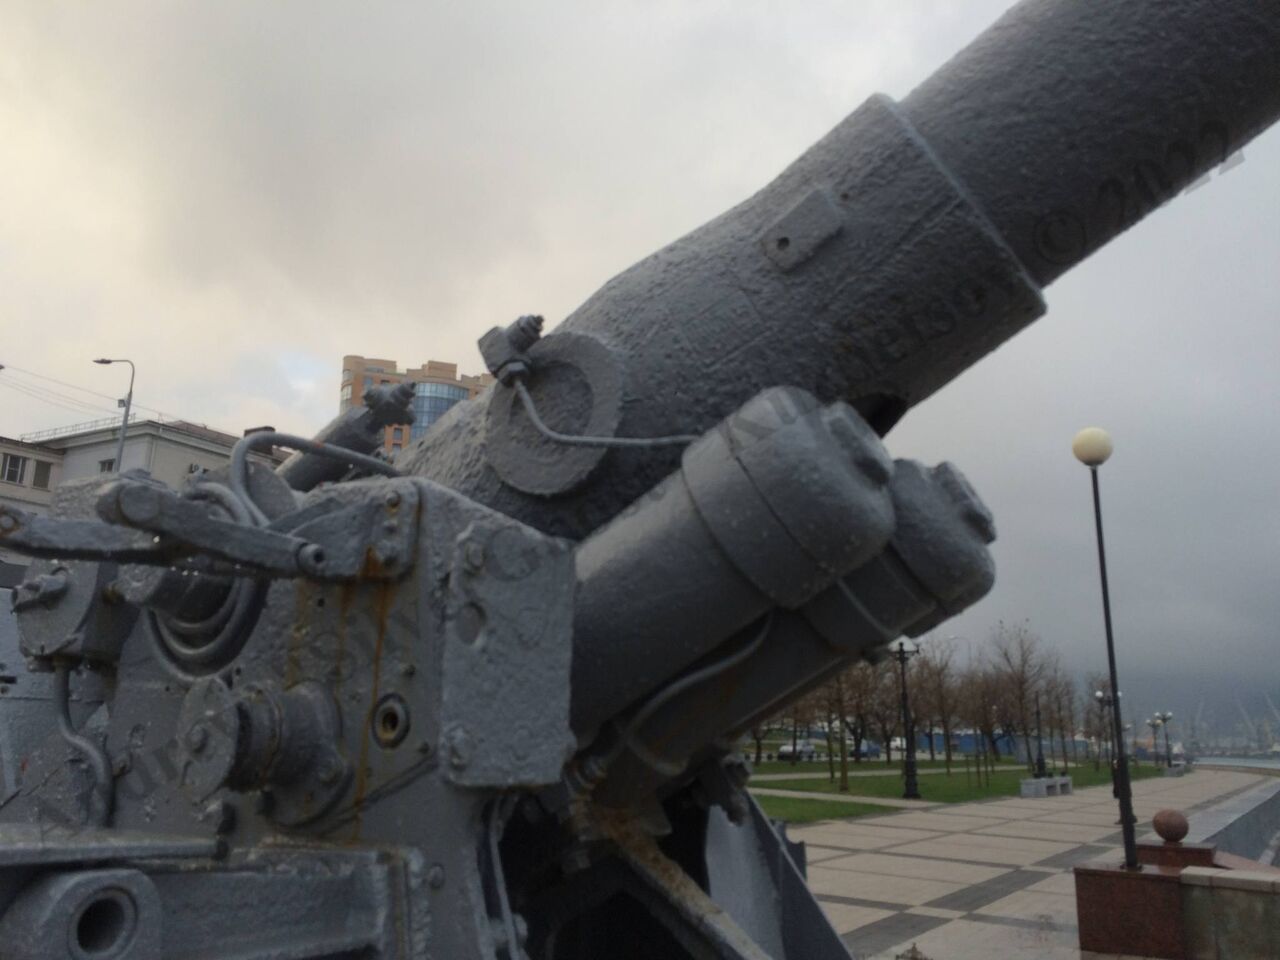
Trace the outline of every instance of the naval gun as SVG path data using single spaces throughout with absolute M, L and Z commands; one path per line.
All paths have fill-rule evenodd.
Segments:
M 411 419 L 407 391 L 377 388 L 313 439 L 261 432 L 239 442 L 229 465 L 172 490 L 139 471 L 61 485 L 48 518 L 0 509 L 0 543 L 36 558 L 0 629 L 0 953 L 24 960 L 280 960 L 583 960 L 587 958 L 839 959 L 848 953 L 804 885 L 804 855 L 750 798 L 735 744 L 745 730 L 851 663 L 876 657 L 895 637 L 922 633 L 979 599 L 992 584 L 993 518 L 956 467 L 892 459 L 882 439 L 900 415 L 1044 312 L 1041 288 L 1242 146 L 1280 115 L 1280 8 L 1247 0 L 1085 2 L 1026 0 L 900 102 L 873 97 L 754 197 L 619 275 L 550 332 L 532 315 L 485 334 L 480 349 L 497 382 L 478 399 L 458 405 L 393 463 L 375 455 L 384 425 Z M 250 456 L 267 445 L 297 451 L 276 470 Z

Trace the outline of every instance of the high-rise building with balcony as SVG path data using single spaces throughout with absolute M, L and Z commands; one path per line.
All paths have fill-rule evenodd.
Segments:
M 384 449 L 394 454 L 411 442 L 421 437 L 434 422 L 456 403 L 476 396 L 495 379 L 487 372 L 474 376 L 457 374 L 457 364 L 429 360 L 418 368 L 399 370 L 395 360 L 349 355 L 344 357 L 340 393 L 340 412 L 364 404 L 363 393 L 370 387 L 383 384 L 396 384 L 407 381 L 415 383 L 414 412 L 416 417 L 412 426 L 397 426 L 385 428 Z

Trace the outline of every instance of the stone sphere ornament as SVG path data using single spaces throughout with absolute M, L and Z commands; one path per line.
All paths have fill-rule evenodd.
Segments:
M 1171 809 L 1165 809 L 1157 812 L 1153 818 L 1153 826 L 1157 834 L 1167 843 L 1178 843 L 1186 836 L 1189 830 L 1189 823 L 1187 817 L 1181 812 Z
M 1095 427 L 1088 427 L 1078 432 L 1073 440 L 1072 449 L 1076 458 L 1086 465 L 1092 467 L 1100 466 L 1110 457 L 1113 451 L 1113 444 L 1109 433 L 1101 428 Z

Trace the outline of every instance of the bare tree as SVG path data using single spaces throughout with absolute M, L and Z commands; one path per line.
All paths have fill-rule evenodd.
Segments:
M 1058 662 L 1055 669 L 1055 679 L 1053 692 L 1062 745 L 1062 754 L 1064 767 L 1078 762 L 1077 747 L 1077 715 L 1078 693 L 1075 680 L 1071 676 Z M 1068 759 L 1068 747 L 1071 753 Z
M 828 756 L 829 777 L 834 782 L 839 769 L 839 788 L 843 793 L 849 790 L 848 763 L 851 752 L 855 763 L 862 760 L 862 745 L 873 724 L 895 723 L 881 712 L 887 707 L 883 690 L 886 675 L 891 671 L 860 662 L 832 676 L 807 698 L 808 706 L 801 708 L 801 713 L 810 713 L 822 718 L 825 727 Z
M 920 653 L 908 661 L 906 672 L 913 726 L 917 733 L 923 731 L 926 735 L 930 761 L 936 761 L 936 747 L 935 736 L 938 725 L 937 710 L 935 706 L 925 643 L 922 639 L 919 647 Z
M 763 748 L 763 744 L 767 731 L 766 727 L 762 724 L 750 728 L 750 736 L 754 743 L 754 765 L 758 767 L 762 760 Z
M 873 710 L 878 694 L 879 672 L 875 666 L 865 663 L 860 663 L 849 668 L 843 675 L 846 708 L 845 721 L 847 733 L 853 742 L 853 758 L 856 765 L 863 760 L 863 747 L 872 729 Z
M 1033 633 L 1026 622 L 1010 625 L 1000 621 L 993 634 L 992 643 L 995 659 L 1008 699 L 1008 711 L 1015 727 L 1021 729 L 1026 747 L 1026 756 L 1029 766 L 1031 761 L 1030 732 L 1030 715 L 1036 692 L 1041 686 L 1045 674 L 1046 662 L 1041 649 L 1039 637 Z
M 901 720 L 901 700 L 899 680 L 892 662 L 887 660 L 874 666 L 874 681 L 873 694 L 869 704 L 869 710 L 871 718 L 882 739 L 885 760 L 887 765 L 892 765 L 892 738 L 897 731 Z
M 984 660 L 968 665 L 957 681 L 959 715 L 973 730 L 978 753 L 981 760 L 985 761 L 985 770 L 988 786 L 994 763 L 1000 756 L 1000 739 L 998 734 L 1001 729 L 1007 730 L 1008 699 L 1004 694 L 1001 676 L 995 666 Z
M 829 781 L 835 782 L 835 767 L 837 740 L 843 731 L 842 717 L 844 709 L 838 679 L 833 677 L 807 695 L 811 702 L 811 711 L 815 717 L 821 718 L 828 765 Z
M 1086 679 L 1087 689 L 1085 693 L 1086 701 L 1084 714 L 1086 736 L 1097 743 L 1094 759 L 1095 770 L 1100 769 L 1104 752 L 1112 739 L 1112 732 L 1109 725 L 1105 705 L 1093 695 L 1095 691 L 1106 691 L 1109 687 L 1109 682 L 1105 674 L 1099 673 L 1090 673 Z
M 811 694 L 792 702 L 781 716 L 790 730 L 792 748 L 789 762 L 794 765 L 798 763 L 800 754 L 799 745 L 801 729 L 807 737 L 815 719 L 815 699 Z
M 1045 656 L 1045 669 L 1042 681 L 1041 695 L 1047 708 L 1050 724 L 1050 736 L 1049 743 L 1051 756 L 1054 748 L 1054 733 L 1056 732 L 1063 768 L 1067 769 L 1071 763 L 1068 754 L 1068 737 L 1074 743 L 1070 705 L 1075 696 L 1074 683 L 1065 671 L 1057 654 L 1052 652 Z
M 848 715 L 847 670 L 836 674 L 827 681 L 821 689 L 826 714 L 828 719 L 827 732 L 827 740 L 829 747 L 829 757 L 834 757 L 836 750 L 839 755 L 839 790 L 844 793 L 849 791 L 848 768 L 847 722 Z M 829 759 L 831 779 L 835 779 L 834 759 Z
M 924 651 L 920 659 L 920 686 L 931 716 L 940 727 L 943 737 L 945 764 L 947 775 L 951 775 L 952 755 L 952 735 L 959 709 L 959 695 L 956 672 L 953 668 L 955 653 L 954 646 L 949 639 L 936 639 L 921 647 Z M 933 725 L 932 720 L 929 727 L 931 755 L 933 760 Z

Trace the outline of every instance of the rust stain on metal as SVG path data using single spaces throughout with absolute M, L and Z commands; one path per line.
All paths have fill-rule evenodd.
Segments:
M 367 709 L 361 731 L 353 801 L 355 816 L 353 823 L 353 842 L 359 839 L 362 825 L 362 808 L 368 793 L 369 755 L 376 707 L 380 694 L 382 662 L 388 621 L 395 594 L 395 584 L 382 582 L 375 585 L 372 599 L 376 628 L 375 646 L 370 671 L 370 691 Z
M 610 840 L 641 877 L 659 892 L 697 928 L 714 940 L 731 946 L 743 960 L 769 960 L 768 956 L 737 924 L 678 864 L 663 853 L 654 840 L 628 811 L 597 809 L 591 819 L 591 826 L 602 836 Z
M 295 582 L 295 612 L 294 621 L 290 631 L 285 654 L 284 674 L 284 685 L 287 689 L 302 680 L 302 659 L 310 629 L 312 594 L 311 585 L 304 579 L 300 579 Z
M 386 577 L 386 568 L 373 547 L 369 546 L 365 551 L 364 560 L 359 575 L 361 580 L 380 580 Z
M 336 625 L 337 643 L 334 652 L 334 658 L 331 670 L 336 683 L 335 693 L 340 690 L 347 677 L 345 660 L 348 637 L 348 620 L 354 596 L 355 585 L 345 582 L 340 586 L 339 599 L 339 612 Z

